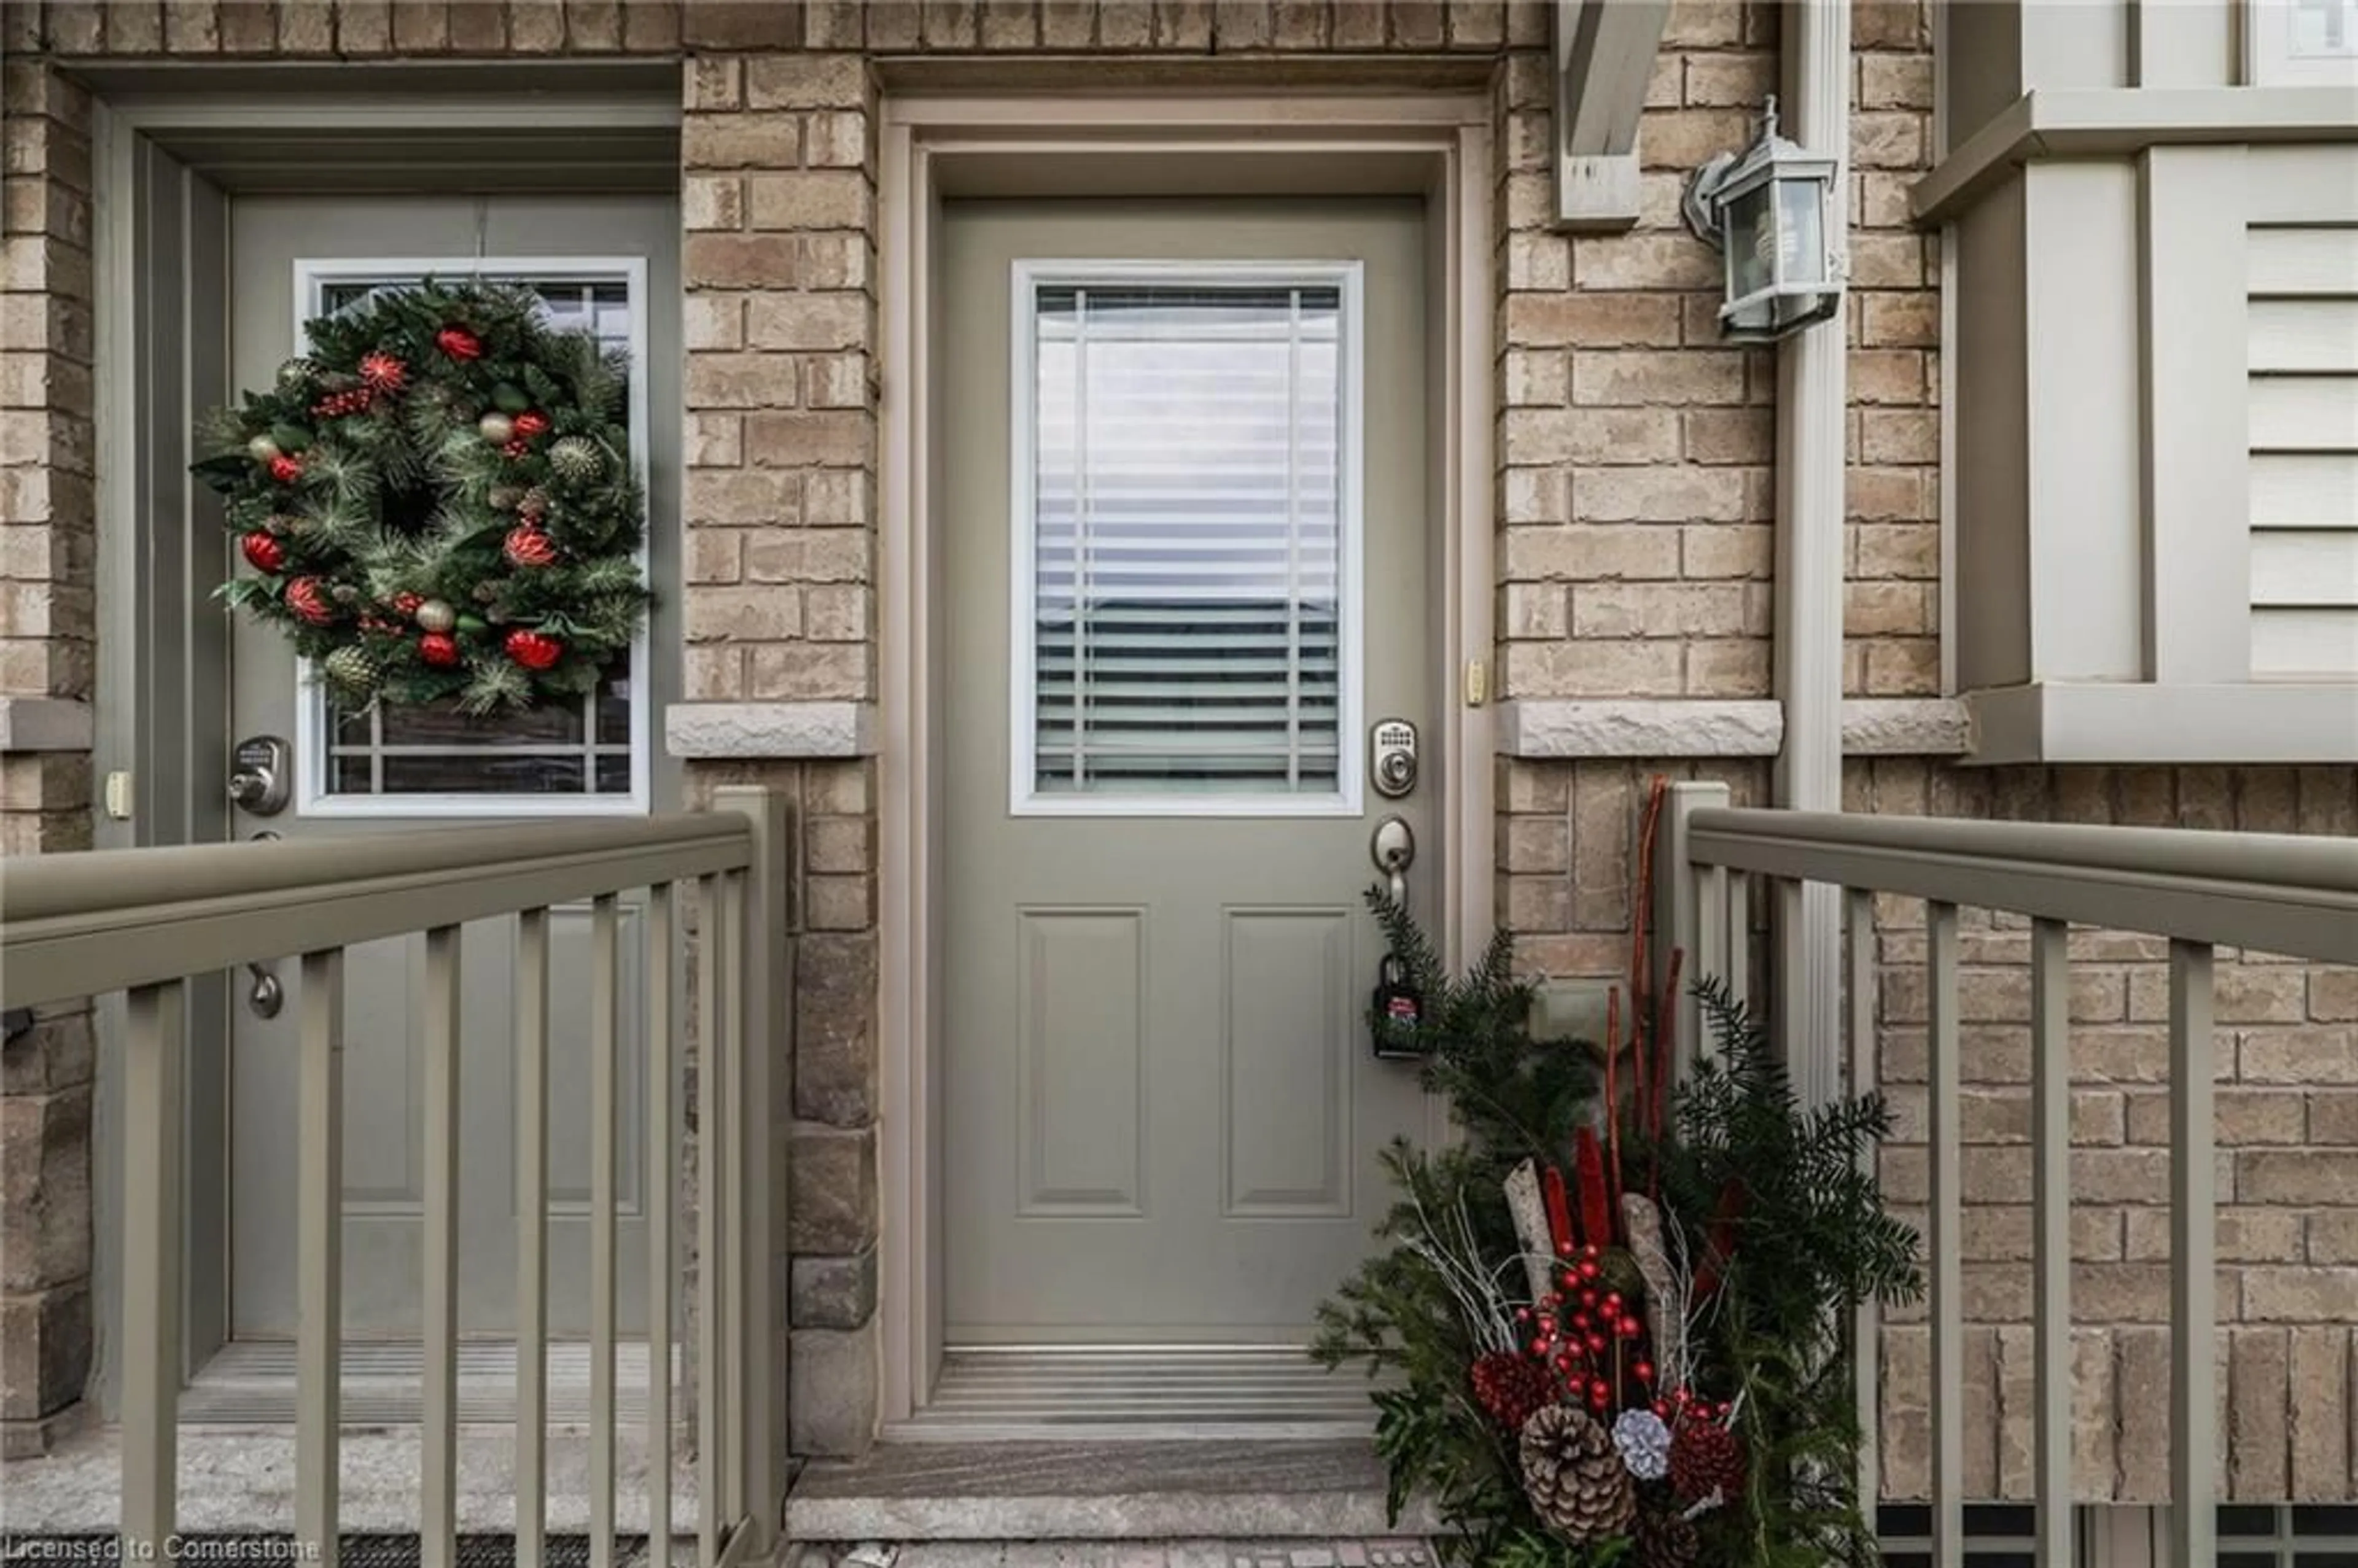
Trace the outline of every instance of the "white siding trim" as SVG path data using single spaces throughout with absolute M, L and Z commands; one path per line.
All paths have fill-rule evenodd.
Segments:
M 2358 681 L 2220 684 L 2191 686 L 2049 682 L 1977 692 L 1965 698 L 1974 728 L 1970 763 L 2297 764 L 2358 764 Z

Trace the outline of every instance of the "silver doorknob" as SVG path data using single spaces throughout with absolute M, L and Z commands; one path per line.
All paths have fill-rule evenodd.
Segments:
M 1405 914 L 1410 901 L 1406 873 L 1415 858 L 1415 844 L 1412 831 L 1405 818 L 1396 815 L 1384 817 L 1376 827 L 1370 844 L 1371 857 L 1379 870 L 1387 873 L 1390 901 Z
M 282 811 L 289 802 L 291 792 L 292 754 L 289 743 L 280 737 L 265 735 L 247 738 L 236 745 L 227 788 L 232 802 L 251 816 L 271 816 Z

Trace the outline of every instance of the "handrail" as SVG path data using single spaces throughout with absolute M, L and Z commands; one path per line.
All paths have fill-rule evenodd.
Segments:
M 2358 964 L 2358 842 L 2320 838 L 2178 829 L 1996 822 L 1704 807 L 1686 815 L 1686 859 L 1693 864 L 1879 892 L 2335 962 Z
M 10 1008 L 63 1000 L 296 953 L 341 946 L 682 877 L 743 869 L 753 853 L 752 824 L 740 814 L 721 812 L 665 816 L 636 821 L 449 828 L 407 834 L 88 852 L 15 861 L 0 878 L 0 935 L 7 959 L 0 968 L 0 995 Z

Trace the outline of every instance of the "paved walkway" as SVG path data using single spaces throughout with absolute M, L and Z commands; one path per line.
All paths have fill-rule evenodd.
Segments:
M 1187 1541 L 1104 1542 L 914 1542 L 902 1545 L 865 1545 L 848 1548 L 805 1547 L 790 1568 L 1431 1568 L 1436 1560 L 1423 1541 L 1399 1538 L 1337 1541 Z

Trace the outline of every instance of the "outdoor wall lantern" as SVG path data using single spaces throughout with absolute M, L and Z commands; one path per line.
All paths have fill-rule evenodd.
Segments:
M 1830 233 L 1837 159 L 1812 155 L 1779 135 L 1776 99 L 1768 98 L 1758 137 L 1740 154 L 1720 153 L 1693 174 L 1682 199 L 1686 222 L 1696 235 L 1722 251 L 1725 260 L 1725 299 L 1718 315 L 1724 338 L 1759 343 L 1778 340 L 1834 316 L 1842 307 L 1844 262 Z

